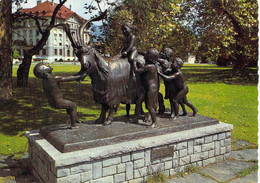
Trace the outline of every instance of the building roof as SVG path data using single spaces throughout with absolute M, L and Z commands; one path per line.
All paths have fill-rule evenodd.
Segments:
M 33 13 L 38 14 L 39 17 L 45 16 L 46 17 L 51 17 L 53 14 L 55 8 L 58 4 L 57 3 L 53 3 L 47 0 L 48 1 L 43 2 L 32 8 L 25 9 L 21 9 L 21 13 Z M 73 15 L 75 15 L 80 21 L 84 21 L 85 20 L 74 12 L 70 10 L 70 9 L 63 5 L 58 12 L 56 16 L 56 18 L 59 18 L 65 20 L 72 16 Z

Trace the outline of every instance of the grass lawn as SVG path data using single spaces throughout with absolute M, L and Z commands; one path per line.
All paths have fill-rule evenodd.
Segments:
M 182 69 L 189 88 L 188 98 L 199 110 L 198 114 L 209 116 L 217 119 L 223 122 L 229 123 L 234 125 L 234 129 L 232 132 L 232 142 L 239 140 L 245 140 L 250 142 L 252 148 L 257 148 L 258 144 L 257 140 L 258 124 L 257 117 L 258 113 L 257 108 L 258 104 L 257 99 L 258 94 L 257 87 L 257 82 L 255 78 L 258 69 L 249 69 L 242 73 L 233 73 L 232 69 L 227 67 L 219 67 L 215 65 L 190 65 L 186 64 Z M 1 111 L 0 112 L 0 154 L 5 155 L 13 155 L 17 158 L 27 151 L 27 140 L 24 135 L 25 131 L 39 128 L 50 124 L 62 122 L 69 123 L 69 118 L 65 110 L 56 110 L 51 108 L 47 102 L 46 98 L 43 93 L 40 80 L 34 77 L 32 72 L 33 68 L 31 68 L 29 81 L 31 86 L 27 88 L 16 88 L 16 75 L 17 67 L 13 67 L 13 93 L 14 97 L 12 102 L 7 104 L 0 104 Z M 78 106 L 78 115 L 81 120 L 97 119 L 100 111 L 100 106 L 93 101 L 90 80 L 88 76 L 83 83 L 72 82 L 68 83 L 62 83 L 61 86 L 65 98 L 75 102 Z M 79 71 L 80 66 L 76 65 L 67 65 L 53 64 L 53 71 L 55 75 L 71 75 Z M 116 115 L 125 115 L 125 106 L 122 105 Z M 161 91 L 164 96 L 164 86 L 161 82 Z M 131 107 L 131 113 L 134 114 L 134 104 Z M 170 106 L 168 101 L 165 101 L 166 107 Z

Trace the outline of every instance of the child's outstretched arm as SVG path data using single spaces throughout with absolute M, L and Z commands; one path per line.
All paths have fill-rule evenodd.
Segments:
M 56 76 L 54 77 L 57 83 L 58 82 L 67 82 L 79 80 L 84 79 L 87 75 L 87 73 L 83 73 L 82 75 L 72 76 L 65 77 L 61 76 Z
M 163 74 L 163 72 L 162 74 L 158 68 L 157 70 L 158 74 L 164 79 L 167 81 L 169 81 L 177 78 L 177 76 L 181 73 L 177 72 L 169 76 Z

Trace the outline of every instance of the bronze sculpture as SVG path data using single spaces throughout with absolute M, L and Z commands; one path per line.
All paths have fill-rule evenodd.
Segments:
M 127 104 L 135 104 L 137 99 L 136 79 L 132 69 L 132 64 L 128 60 L 128 58 L 117 56 L 109 60 L 101 56 L 101 55 L 94 47 L 91 41 L 90 34 L 85 42 L 84 31 L 85 27 L 89 27 L 90 22 L 101 19 L 99 18 L 105 15 L 103 13 L 101 16 L 90 20 L 81 25 L 77 32 L 77 41 L 73 38 L 67 25 L 63 25 L 68 36 L 72 44 L 75 53 L 78 59 L 81 64 L 81 69 L 78 74 L 86 73 L 90 76 L 92 85 L 93 97 L 96 103 L 102 104 L 102 109 L 99 117 L 96 122 L 104 125 L 108 125 L 112 123 L 114 112 L 116 112 L 120 103 Z M 142 55 L 137 55 L 136 58 L 140 60 L 141 63 L 144 60 Z M 109 111 L 107 118 L 106 115 L 107 111 Z
M 121 54 L 109 59 L 103 58 L 94 47 L 89 33 L 85 41 L 84 28 L 89 27 L 91 22 L 100 20 L 106 16 L 106 11 L 99 16 L 83 23 L 78 29 L 76 38 L 71 34 L 69 24 L 60 24 L 57 26 L 62 26 L 70 40 L 75 53 L 81 65 L 81 69 L 76 75 L 74 79 L 72 75 L 73 80 L 83 80 L 86 75 L 90 76 L 91 80 L 94 102 L 101 104 L 102 108 L 99 118 L 95 122 L 98 124 L 108 125 L 112 123 L 114 112 L 116 112 L 120 103 L 126 104 L 127 115 L 129 115 L 130 104 L 136 104 L 135 113 L 136 115 L 135 120 L 142 110 L 141 104 L 144 100 L 148 110 L 152 118 L 152 127 L 156 127 L 156 110 L 158 103 L 158 98 L 161 111 L 159 108 L 159 113 L 164 113 L 165 109 L 163 102 L 163 98 L 160 93 L 158 97 L 160 83 L 157 71 L 159 72 L 162 77 L 177 86 L 177 99 L 175 98 L 174 102 L 171 102 L 172 114 L 173 116 L 173 109 L 175 109 L 175 115 L 178 116 L 177 107 L 175 102 L 182 104 L 182 102 L 191 107 L 192 104 L 187 101 L 186 95 L 188 90 L 182 76 L 175 79 L 178 76 L 173 76 L 175 74 L 181 75 L 181 72 L 174 67 L 169 67 L 170 59 L 169 52 L 166 51 L 166 56 L 164 56 L 162 51 L 161 58 L 159 60 L 159 53 L 155 48 L 151 49 L 146 53 L 138 52 L 137 49 L 136 38 L 132 33 L 131 25 L 127 24 L 122 24 L 122 30 L 125 37 L 125 41 L 121 50 Z M 70 109 L 68 110 L 72 110 L 71 115 L 72 127 L 75 126 L 75 120 L 74 110 Z M 161 66 L 164 72 L 160 73 L 158 64 Z M 194 117 L 198 110 L 194 108 Z M 173 75 L 165 76 L 164 73 L 169 73 Z M 173 91 L 171 86 L 169 93 Z M 108 111 L 108 117 L 105 116 Z M 182 79 L 184 81 L 178 81 Z M 185 108 L 183 108 L 185 113 Z
M 142 88 L 143 91 L 138 98 L 136 105 L 137 111 L 136 116 L 137 118 L 139 114 L 140 116 L 142 102 L 145 101 L 145 104 L 148 111 L 152 119 L 152 123 L 151 126 L 152 128 L 157 127 L 156 116 L 156 111 L 158 103 L 159 82 L 158 78 L 159 79 L 157 72 L 157 66 L 156 64 L 158 60 L 159 56 L 159 51 L 154 48 L 150 48 L 145 55 L 145 65 L 140 67 L 136 63 L 134 66 L 134 72 L 140 74 L 141 81 L 140 81 Z
M 159 64 L 161 67 L 160 71 L 164 74 L 166 75 L 170 75 L 173 74 L 173 70 L 171 68 L 171 64 L 172 62 L 176 62 L 180 70 L 183 65 L 183 61 L 179 58 L 174 58 L 173 60 L 173 52 L 171 48 L 165 47 L 161 50 L 160 57 L 158 60 Z M 174 103 L 172 99 L 177 93 L 177 91 L 176 87 L 173 82 L 169 81 L 168 82 L 165 78 L 164 80 L 165 90 L 165 99 L 169 99 L 171 107 L 171 111 L 170 115 L 172 119 L 173 118 L 175 117 L 174 108 Z M 188 115 L 187 114 L 187 110 L 186 112 L 185 106 L 181 100 L 179 103 L 181 106 L 183 110 L 182 116 Z M 163 99 L 160 100 L 163 101 Z
M 73 81 L 81 79 L 83 79 L 86 77 L 86 73 L 76 76 L 70 76 L 66 77 L 58 76 L 53 76 L 52 73 L 53 68 L 48 65 L 45 63 L 38 63 L 34 68 L 34 75 L 38 78 L 42 79 L 42 84 L 44 92 L 46 96 L 51 107 L 52 107 L 56 109 L 66 109 L 66 110 L 70 117 L 71 121 L 70 127 L 68 128 L 75 128 L 76 126 L 76 122 L 80 122 L 77 117 L 77 105 L 72 102 L 68 100 L 63 99 L 63 96 L 60 87 L 59 83 L 62 82 L 66 82 Z
M 179 103 L 183 102 L 185 104 L 193 110 L 193 115 L 195 118 L 195 116 L 198 111 L 193 105 L 192 103 L 187 100 L 188 88 L 188 87 L 185 82 L 184 79 L 183 73 L 180 70 L 178 64 L 182 65 L 181 64 L 181 62 L 172 62 L 171 66 L 172 70 L 172 74 L 168 76 L 163 74 L 160 70 L 159 67 L 157 70 L 159 75 L 165 79 L 167 81 L 171 81 L 174 86 L 173 89 L 176 91 L 169 91 L 170 94 L 171 92 L 175 95 L 169 96 L 169 98 L 171 102 L 171 111 L 175 111 L 175 115 L 170 117 L 172 117 L 175 119 L 179 117 Z M 173 115 L 173 114 L 174 113 L 170 114 Z
M 136 37 L 132 32 L 132 25 L 129 23 L 123 23 L 121 26 L 122 31 L 125 37 L 125 39 L 122 47 L 120 51 L 120 52 L 122 55 L 122 57 L 127 57 L 129 58 L 129 62 L 132 63 L 135 57 L 137 57 L 138 52 L 137 49 L 137 41 Z

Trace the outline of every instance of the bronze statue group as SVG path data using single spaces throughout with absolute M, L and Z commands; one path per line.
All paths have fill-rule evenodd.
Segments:
M 138 122 L 139 117 L 142 112 L 142 103 L 145 102 L 145 106 L 149 113 L 152 121 L 151 126 L 153 128 L 158 126 L 156 118 L 156 113 L 159 101 L 159 113 L 164 114 L 165 110 L 163 102 L 162 94 L 159 93 L 160 81 L 159 76 L 163 78 L 165 86 L 165 99 L 169 99 L 171 107 L 170 117 L 176 120 L 179 116 L 179 105 L 181 105 L 183 111 L 182 116 L 188 115 L 184 105 L 186 105 L 191 108 L 193 112 L 192 116 L 195 116 L 198 111 L 193 105 L 192 103 L 187 100 L 188 88 L 185 82 L 183 74 L 180 69 L 183 65 L 183 61 L 179 58 L 173 58 L 173 51 L 169 48 L 163 48 L 160 53 L 157 49 L 153 48 L 148 49 L 146 53 L 137 52 L 137 41 L 136 37 L 132 32 L 132 25 L 127 23 L 121 25 L 121 29 L 125 37 L 123 45 L 120 51 L 122 59 L 127 59 L 130 65 L 130 75 L 134 75 L 136 80 L 135 85 L 136 95 L 135 105 L 136 103 L 134 122 Z M 42 79 L 43 89 L 50 105 L 56 109 L 66 109 L 68 114 L 70 115 L 71 123 L 70 128 L 73 128 L 77 127 L 76 123 L 80 122 L 77 118 L 77 106 L 73 102 L 64 99 L 59 85 L 60 82 L 64 82 L 76 80 L 82 80 L 91 73 L 81 71 L 80 75 L 64 77 L 52 75 L 52 68 L 48 65 L 44 63 L 40 63 L 35 66 L 34 71 L 35 76 Z M 102 105 L 102 111 L 97 122 L 102 121 L 103 124 L 107 125 L 112 123 L 113 115 L 105 122 L 103 122 L 109 105 L 101 103 Z M 84 63 L 85 70 L 91 67 L 91 63 Z M 127 106 L 127 114 L 129 114 L 130 102 L 124 102 Z M 81 56 L 86 49 L 85 47 L 80 50 Z M 87 47 L 88 54 L 91 49 Z M 139 55 L 143 56 L 143 60 L 138 56 Z M 93 90 L 93 94 L 98 93 Z M 116 111 L 118 106 L 114 106 Z M 101 62 L 96 64 L 101 65 Z M 119 103 L 122 102 L 120 98 Z

